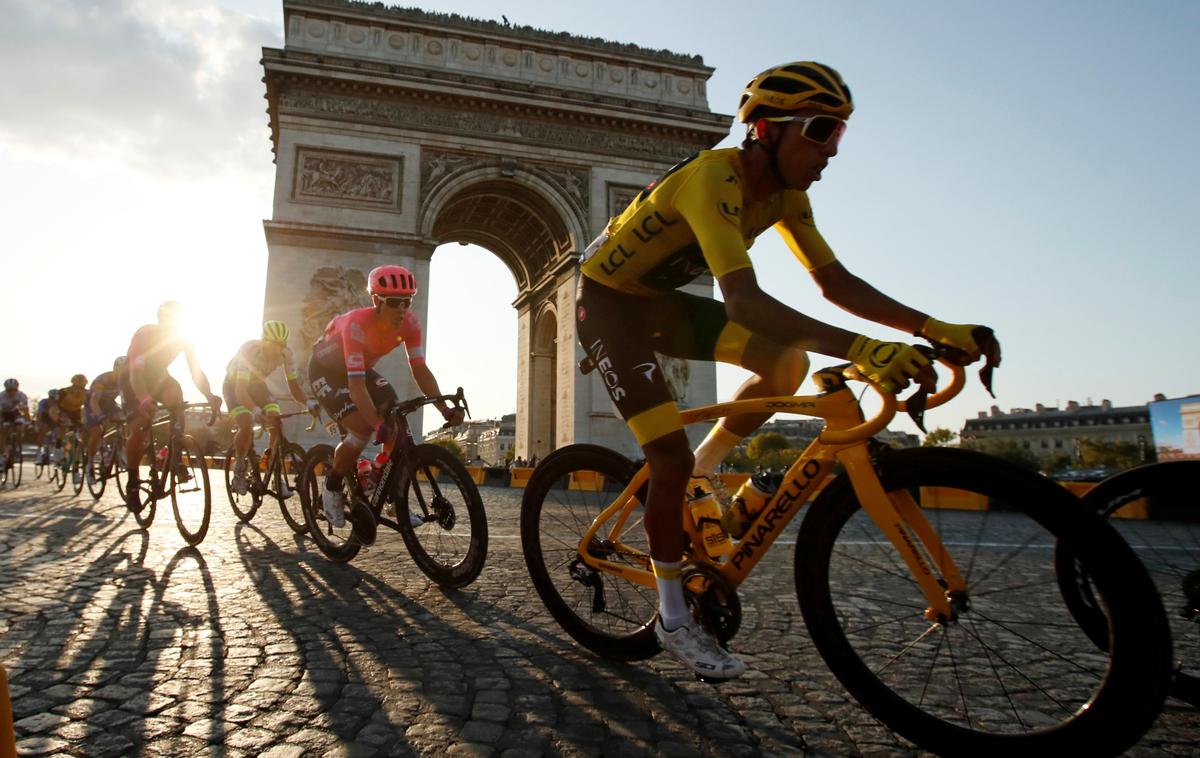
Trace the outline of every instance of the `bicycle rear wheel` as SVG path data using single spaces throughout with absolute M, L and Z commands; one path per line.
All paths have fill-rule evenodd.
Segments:
M 240 476 L 236 472 L 237 455 L 235 447 L 232 446 L 226 450 L 223 468 L 226 494 L 234 512 L 243 523 L 250 523 L 261 505 L 263 498 L 263 486 L 258 468 L 258 460 L 252 447 L 249 455 L 244 458 L 244 470 Z M 234 487 L 239 478 L 246 489 L 245 494 L 238 494 Z
M 802 612 L 815 645 L 844 687 L 876 718 L 917 745 L 941 754 L 1005 755 L 1054 754 L 1114 755 L 1128 748 L 1150 727 L 1163 705 L 1170 660 L 1170 643 L 1164 612 L 1148 576 L 1125 543 L 1103 520 L 1084 510 L 1076 498 L 1051 481 L 991 457 L 965 450 L 924 448 L 881 452 L 877 464 L 881 481 L 894 500 L 921 490 L 926 514 L 967 581 L 967 595 L 956 603 L 956 618 L 937 625 L 924 620 L 926 600 L 899 554 L 863 510 L 846 475 L 827 486 L 802 524 L 796 546 L 795 579 Z M 1094 646 L 1077 623 L 1059 590 L 1054 553 L 1066 550 L 1087 568 L 1115 644 L 1107 651 Z M 935 498 L 954 499 L 979 510 L 934 510 Z
M 400 533 L 415 563 L 432 580 L 443 588 L 462 588 L 477 578 L 485 565 L 488 545 L 487 518 L 479 492 L 467 469 L 452 453 L 437 445 L 424 444 L 413 447 L 408 456 L 408 471 L 397 497 L 393 494 Z
M 1155 463 L 1128 470 L 1103 481 L 1083 496 L 1083 505 L 1105 517 L 1130 545 L 1150 574 L 1164 603 L 1172 632 L 1175 668 L 1168 694 L 1200 707 L 1200 505 L 1193 489 L 1200 480 L 1200 460 L 1181 460 Z M 1075 603 L 1076 616 L 1094 642 L 1103 647 L 1107 646 L 1107 628 L 1102 610 L 1098 607 L 1086 575 L 1073 560 L 1060 565 L 1060 576 L 1068 577 L 1063 584 L 1064 595 Z
M 332 469 L 335 448 L 324 443 L 313 447 L 305 456 L 301 477 L 304 494 L 302 502 L 307 522 L 310 526 L 309 533 L 320 551 L 330 560 L 336 562 L 346 562 L 352 560 L 358 553 L 361 547 L 357 542 L 351 539 L 353 527 L 348 518 L 343 527 L 336 527 L 325 518 L 322 502 L 325 474 Z
M 206 459 L 199 443 L 189 435 L 179 435 L 173 442 L 172 470 L 167 472 L 172 503 L 176 524 L 181 535 L 188 545 L 195 546 L 203 541 L 209 528 L 211 515 L 211 493 Z
M 84 453 L 82 443 L 77 437 L 72 445 L 70 457 L 70 471 L 71 483 L 73 491 L 76 496 L 80 495 L 84 487 L 86 468 L 85 470 Z
M 301 481 L 305 452 L 299 444 L 289 443 L 283 448 L 283 455 L 277 465 L 273 485 L 284 520 L 296 534 L 305 534 L 308 530 L 308 524 L 306 520 L 302 502 L 303 488 Z M 287 488 L 288 492 L 279 492 L 281 484 Z
M 7 473 L 8 479 L 8 483 L 14 488 L 19 487 L 22 481 L 23 471 L 23 451 L 21 442 L 19 436 L 13 444 L 12 456 L 8 459 L 6 464 L 9 468 Z
M 539 465 L 526 487 L 522 503 L 520 523 L 523 554 L 533 583 L 551 616 L 580 644 L 607 658 L 619 660 L 644 660 L 661 651 L 652 629 L 658 609 L 657 591 L 587 566 L 578 555 L 582 539 L 595 518 L 618 497 L 639 467 L 615 451 L 594 445 L 576 444 L 556 450 Z M 603 532 L 587 547 L 590 555 L 643 568 L 649 567 L 649 548 L 643 523 L 643 510 L 640 502 L 624 523 L 619 542 L 632 552 L 624 552 Z

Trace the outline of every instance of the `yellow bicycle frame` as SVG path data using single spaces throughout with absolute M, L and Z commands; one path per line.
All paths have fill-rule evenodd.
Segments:
M 882 430 L 902 406 L 893 395 L 873 386 L 883 399 L 883 410 L 865 422 L 858 401 L 842 377 L 866 380 L 851 368 L 841 372 L 830 370 L 815 373 L 814 380 L 827 391 L 821 395 L 774 397 L 726 402 L 682 411 L 684 425 L 735 415 L 789 413 L 824 418 L 827 427 L 799 456 L 785 474 L 781 484 L 724 561 L 714 561 L 703 548 L 700 533 L 686 504 L 682 505 L 684 527 L 693 546 L 688 557 L 692 563 L 708 565 L 734 588 L 739 586 L 839 461 L 843 464 L 861 506 L 903 558 L 928 601 L 925 618 L 935 623 L 952 617 L 951 594 L 966 592 L 965 580 L 921 509 L 906 490 L 886 492 L 869 457 L 868 438 Z M 620 541 L 630 518 L 640 504 L 636 493 L 648 483 L 649 469 L 643 464 L 617 498 L 597 516 L 580 542 L 579 555 L 583 562 L 594 569 L 651 588 L 656 587 L 648 553 Z M 945 403 L 965 386 L 964 369 L 948 364 L 954 374 L 948 386 L 928 399 L 929 408 Z M 586 548 L 602 534 L 607 549 L 629 562 L 623 563 L 591 555 Z

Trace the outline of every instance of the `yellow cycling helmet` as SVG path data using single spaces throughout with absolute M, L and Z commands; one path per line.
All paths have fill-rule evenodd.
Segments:
M 270 320 L 263 323 L 262 338 L 265 341 L 273 342 L 286 345 L 290 338 L 290 330 L 286 323 L 276 320 Z
M 758 118 L 787 115 L 801 108 L 810 108 L 822 111 L 846 120 L 854 110 L 850 91 L 837 71 L 823 64 L 812 62 L 794 62 L 773 67 L 759 74 L 747 84 L 739 102 L 737 117 L 740 122 L 749 123 Z

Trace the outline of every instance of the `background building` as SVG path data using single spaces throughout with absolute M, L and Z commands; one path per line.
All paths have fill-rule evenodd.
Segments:
M 1042 459 L 1062 454 L 1078 459 L 1081 439 L 1102 443 L 1132 443 L 1143 449 L 1152 444 L 1149 410 L 1147 405 L 1115 407 L 1106 399 L 1096 406 L 1089 401 L 1085 406 L 1073 400 L 1063 409 L 1047 407 L 1039 403 L 1034 409 L 1015 408 L 1006 413 L 994 406 L 987 412 L 980 412 L 978 418 L 967 420 L 960 434 L 964 446 L 985 450 L 1014 444 L 1030 451 Z

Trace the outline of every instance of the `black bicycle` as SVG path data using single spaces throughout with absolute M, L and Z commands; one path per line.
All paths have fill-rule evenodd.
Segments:
M 199 442 L 192 436 L 174 429 L 183 430 L 182 418 L 175 418 L 175 412 L 182 414 L 186 408 L 203 407 L 212 408 L 208 425 L 215 423 L 220 409 L 205 403 L 181 405 L 177 411 L 168 411 L 152 424 L 142 453 L 126 472 L 125 491 L 127 504 L 140 527 L 147 528 L 153 521 L 158 500 L 170 495 L 177 527 L 185 542 L 192 546 L 200 544 L 207 534 L 211 517 L 211 495 L 206 458 Z M 139 473 L 136 485 L 132 481 L 132 473 L 135 469 Z
M 1153 579 L 1166 609 L 1171 628 L 1175 663 L 1168 694 L 1200 707 L 1200 504 L 1195 493 L 1196 484 L 1200 481 L 1200 460 L 1178 460 L 1143 465 L 1106 478 L 1082 497 L 1084 505 L 1106 517 L 1133 549 Z M 1064 594 L 1085 631 L 1097 646 L 1107 650 L 1108 634 L 1105 618 L 1093 592 L 1090 580 L 1074 561 L 1059 561 Z
M 416 565 L 432 580 L 443 588 L 462 588 L 478 577 L 485 564 L 488 540 L 487 519 L 477 486 L 464 465 L 448 449 L 432 444 L 415 444 L 406 416 L 429 404 L 445 400 L 468 412 L 462 388 L 453 395 L 415 398 L 382 410 L 391 438 L 384 444 L 382 456 L 386 460 L 368 494 L 354 471 L 344 477 L 344 493 L 350 506 L 345 526 L 337 527 L 325 517 L 321 498 L 325 473 L 333 467 L 334 446 L 325 444 L 314 446 L 306 456 L 301 480 L 302 502 L 312 537 L 323 555 L 338 563 L 352 560 L 363 546 L 373 545 L 379 523 L 399 532 Z
M 84 457 L 85 449 L 82 436 L 77 426 L 72 423 L 62 433 L 57 462 L 53 464 L 54 472 L 51 478 L 52 485 L 60 492 L 70 483 L 75 495 L 79 495 L 83 489 L 84 481 Z
M 250 523 L 267 497 L 277 500 L 284 520 L 296 534 L 307 534 L 308 526 L 298 492 L 301 488 L 298 482 L 303 467 L 305 451 L 300 445 L 288 440 L 281 425 L 277 445 L 266 449 L 260 459 L 255 450 L 253 440 L 239 476 L 237 469 L 237 456 L 234 444 L 226 451 L 224 470 L 226 492 L 233 511 L 242 522 Z M 312 421 L 304 431 L 313 431 L 319 419 L 318 413 L 312 414 Z M 281 420 L 308 413 L 308 410 L 280 415 Z M 262 436 L 265 427 L 261 425 L 256 429 L 255 438 Z
M 22 443 L 24 424 L 5 423 L 2 430 L 3 444 L 0 448 L 0 455 L 4 456 L 0 466 L 0 486 L 7 484 L 14 488 L 19 487 L 22 479 L 23 469 L 23 458 Z
M 85 462 L 86 481 L 89 491 L 95 500 L 99 500 L 105 490 L 108 479 L 115 479 L 121 498 L 125 497 L 124 480 L 127 467 L 123 420 L 113 422 L 105 432 L 95 455 L 88 457 Z

